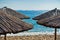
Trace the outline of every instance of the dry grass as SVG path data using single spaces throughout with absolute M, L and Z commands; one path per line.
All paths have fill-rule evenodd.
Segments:
M 7 39 L 8 40 L 54 40 L 54 36 L 52 35 L 37 35 L 33 36 L 10 36 L 6 37 Z M 60 40 L 60 36 L 57 36 L 57 40 Z M 4 40 L 3 37 L 0 37 L 0 40 Z

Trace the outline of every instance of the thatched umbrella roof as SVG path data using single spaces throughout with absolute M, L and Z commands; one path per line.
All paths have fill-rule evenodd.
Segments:
M 5 35 L 4 39 L 6 40 L 6 34 L 9 33 L 16 33 L 26 31 L 33 28 L 34 27 L 30 24 L 24 22 L 20 19 L 17 17 L 10 15 L 6 13 L 1 10 L 0 11 L 0 36 L 1 34 Z
M 1 10 L 6 13 L 19 18 L 22 19 L 30 19 L 28 18 L 30 17 L 26 16 L 25 15 L 15 11 L 15 10 L 5 7 L 4 6 Z
M 60 16 L 54 18 L 43 20 L 38 20 L 37 23 L 41 25 L 43 25 L 47 27 L 56 28 L 60 28 Z
M 41 15 L 34 18 L 32 19 L 37 20 L 39 20 L 37 22 L 38 24 L 46 26 L 46 27 L 55 28 L 55 40 L 56 40 L 56 34 L 57 28 L 60 28 L 60 10 L 56 8 L 52 10 L 47 12 L 46 13 Z
M 39 19 L 37 23 L 43 25 L 55 28 L 59 28 L 59 25 L 58 27 L 60 20 L 60 10 L 55 8 L 54 10 L 56 11 L 51 10 L 50 14 L 52 15 L 50 17 L 44 17 L 46 18 Z M 44 14 L 47 16 L 49 15 L 49 11 L 47 15 L 46 13 Z M 43 13 L 42 15 L 44 15 Z M 54 14 L 51 14 L 52 13 Z M 40 18 L 41 18 L 41 17 L 40 16 Z
M 56 40 L 56 38 L 57 32 L 56 34 L 57 28 L 60 28 L 60 16 L 55 16 L 57 17 L 51 18 L 47 19 L 49 18 L 42 20 L 38 20 L 37 23 L 38 24 L 46 26 L 46 27 L 55 28 L 55 40 Z
M 54 16 L 59 16 L 60 14 L 60 10 L 56 8 L 52 10 L 51 10 L 40 15 L 33 18 L 35 20 L 41 20 L 47 18 L 56 17 Z M 56 13 L 56 11 L 57 11 L 57 12 Z
M 24 31 L 28 30 L 32 28 L 32 25 L 24 22 L 18 18 L 7 14 L 1 11 L 0 12 L 0 34 L 4 34 L 11 33 L 15 33 Z

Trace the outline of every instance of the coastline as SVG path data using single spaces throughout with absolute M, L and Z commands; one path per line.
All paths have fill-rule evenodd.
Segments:
M 54 35 L 54 32 L 20 32 L 22 33 L 12 34 L 14 33 L 8 34 L 6 35 L 8 36 L 29 36 L 40 35 Z M 60 35 L 60 33 L 57 32 L 57 35 Z M 3 36 L 5 35 L 0 35 Z

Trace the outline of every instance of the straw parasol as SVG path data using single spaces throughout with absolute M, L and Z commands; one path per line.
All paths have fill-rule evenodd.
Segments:
M 6 13 L 13 16 L 17 17 L 21 19 L 30 19 L 28 18 L 30 17 L 26 16 L 25 15 L 15 11 L 15 10 L 5 7 L 4 7 L 0 9 L 1 10 Z
M 35 20 L 39 20 L 37 21 L 38 24 L 46 26 L 46 27 L 55 28 L 55 40 L 56 40 L 56 34 L 58 33 L 56 32 L 57 31 L 57 28 L 60 28 L 60 10 L 56 8 L 52 10 L 45 13 L 45 14 L 42 14 L 43 16 L 38 16 L 34 18 Z M 49 15 L 49 16 L 48 15 Z M 39 17 L 39 18 L 38 17 Z M 38 19 L 37 19 L 38 18 Z
M 4 39 L 6 40 L 6 34 L 9 33 L 16 33 L 26 31 L 30 29 L 32 29 L 32 25 L 24 22 L 18 18 L 14 16 L 10 15 L 8 15 L 8 14 L 3 12 L 3 11 L 0 10 L 0 35 L 5 35 Z
M 49 11 L 39 15 L 39 16 L 34 17 L 33 19 L 35 20 L 46 19 L 44 18 L 54 17 L 58 15 L 59 17 L 60 13 L 59 15 L 60 11 L 60 10 L 56 8 L 54 9 Z M 56 9 L 58 12 L 59 13 L 56 13 Z

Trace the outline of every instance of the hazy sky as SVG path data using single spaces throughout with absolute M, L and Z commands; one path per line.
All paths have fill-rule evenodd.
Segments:
M 60 9 L 60 0 L 0 0 L 0 8 L 4 7 L 5 6 L 6 6 L 13 9 L 18 10 L 47 10 L 51 9 L 58 8 Z

